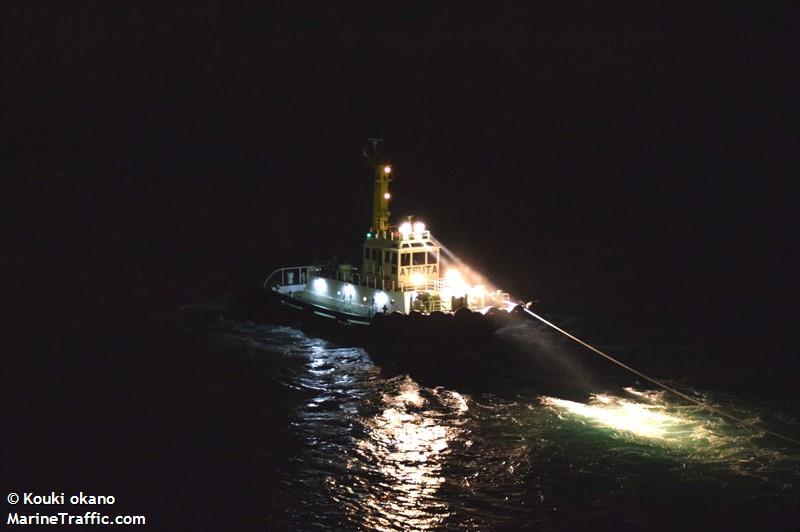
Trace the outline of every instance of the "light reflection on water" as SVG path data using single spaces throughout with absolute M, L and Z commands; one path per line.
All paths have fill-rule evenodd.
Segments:
M 408 378 L 401 383 L 397 394 L 384 393 L 382 398 L 383 411 L 363 421 L 368 437 L 358 441 L 359 458 L 373 464 L 385 478 L 385 488 L 381 493 L 368 496 L 364 502 L 371 510 L 364 524 L 375 530 L 391 530 L 393 526 L 401 525 L 408 529 L 429 529 L 438 526 L 447 515 L 447 504 L 436 497 L 438 489 L 445 481 L 442 471 L 442 462 L 448 451 L 448 443 L 455 437 L 456 429 L 441 423 L 431 413 L 424 410 L 427 400 L 420 396 L 418 385 Z
M 714 466 L 743 477 L 753 477 L 769 483 L 788 486 L 787 480 L 797 481 L 800 474 L 800 455 L 764 445 L 761 439 L 764 434 L 751 427 L 733 423 L 697 405 L 688 405 L 672 402 L 664 391 L 642 390 L 629 387 L 623 390 L 628 395 L 594 394 L 584 403 L 544 396 L 540 398 L 541 404 L 554 411 L 566 423 L 575 422 L 588 423 L 587 430 L 610 430 L 612 437 L 655 444 L 663 449 L 663 455 L 677 460 L 708 466 Z M 748 421 L 759 422 L 757 416 Z
M 588 403 L 583 403 L 544 396 L 541 400 L 543 404 L 595 422 L 599 425 L 626 432 L 639 437 L 654 439 L 671 444 L 681 444 L 694 440 L 707 439 L 711 434 L 705 426 L 685 414 L 670 412 L 664 402 L 645 403 L 610 394 L 592 394 Z M 643 392 L 628 388 L 629 393 L 643 394 Z
M 623 521 L 630 526 L 644 526 L 663 500 L 695 504 L 687 493 L 703 494 L 695 511 L 735 494 L 745 506 L 765 493 L 789 507 L 795 501 L 800 472 L 797 453 L 766 445 L 752 429 L 732 426 L 697 407 L 670 402 L 662 393 L 632 388 L 576 400 L 540 395 L 533 389 L 503 390 L 503 395 L 423 387 L 407 376 L 386 377 L 362 349 L 338 347 L 288 328 L 254 328 L 233 334 L 257 356 L 276 361 L 276 381 L 299 397 L 291 416 L 291 430 L 302 444 L 288 451 L 286 489 L 296 502 L 285 519 L 303 529 L 360 529 L 395 530 L 499 528 L 526 525 L 541 528 L 584 528 L 599 522 L 612 527 Z M 625 505 L 634 496 L 643 510 Z M 744 482 L 734 492 L 730 486 L 737 477 Z
M 457 392 L 422 388 L 408 376 L 383 379 L 362 350 L 334 347 L 319 341 L 313 341 L 304 346 L 307 359 L 307 373 L 298 377 L 302 387 L 315 393 L 297 412 L 296 429 L 309 445 L 297 459 L 305 491 L 310 487 L 323 492 L 346 514 L 349 526 L 378 530 L 424 530 L 438 527 L 449 516 L 449 503 L 438 493 L 446 478 L 443 469 L 453 440 L 460 437 L 464 414 L 468 411 L 467 400 Z M 315 517 L 326 522 L 331 516 L 324 514 Z

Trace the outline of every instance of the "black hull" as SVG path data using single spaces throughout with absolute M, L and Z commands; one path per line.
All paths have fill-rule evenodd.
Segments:
M 583 396 L 588 391 L 608 388 L 608 379 L 600 385 L 589 376 L 598 374 L 586 357 L 529 342 L 531 336 L 546 335 L 550 332 L 528 319 L 523 312 L 499 312 L 486 315 L 472 312 L 459 312 L 454 315 L 435 313 L 428 315 L 376 315 L 367 324 L 354 324 L 349 321 L 354 316 L 331 311 L 273 293 L 268 295 L 269 309 L 268 322 L 286 324 L 343 345 L 362 347 L 385 374 L 408 374 L 420 383 L 430 386 L 453 386 L 463 389 L 498 392 L 513 382 L 529 383 L 544 391 L 558 392 L 560 397 L 567 395 Z M 334 317 L 321 316 L 320 312 Z

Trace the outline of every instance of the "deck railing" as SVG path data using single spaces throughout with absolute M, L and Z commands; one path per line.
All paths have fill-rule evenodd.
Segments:
M 287 267 L 276 269 L 267 276 L 263 284 L 264 289 L 272 286 L 299 285 L 307 283 L 309 275 L 327 278 L 360 286 L 388 291 L 399 291 L 399 284 L 393 279 L 381 278 L 377 276 L 357 273 L 350 271 L 343 271 L 330 266 L 306 265 L 302 266 Z
M 428 229 L 420 232 L 401 233 L 397 227 L 390 227 L 390 230 L 379 230 L 374 233 L 375 238 L 394 241 L 427 241 L 432 240 L 431 232 Z
M 277 269 L 268 275 L 263 284 L 265 289 L 273 286 L 300 285 L 306 285 L 309 275 L 327 278 L 360 286 L 388 291 L 397 291 L 408 292 L 412 291 L 425 292 L 441 292 L 447 281 L 443 279 L 429 279 L 422 283 L 399 283 L 392 279 L 384 279 L 371 275 L 364 275 L 350 271 L 343 271 L 331 266 L 307 265 L 303 266 L 286 267 Z M 507 307 L 510 300 L 510 294 L 500 291 L 486 293 L 486 299 L 489 299 L 503 307 Z M 425 310 L 450 310 L 450 301 L 441 301 L 436 304 L 438 308 Z M 477 308 L 471 304 L 469 308 Z
M 392 279 L 381 278 L 377 276 L 355 273 L 351 271 L 344 271 L 330 267 L 316 267 L 315 275 L 360 286 L 388 291 L 394 291 L 398 290 L 397 283 Z
M 263 284 L 264 289 L 276 285 L 282 286 L 289 285 L 299 285 L 307 283 L 307 273 L 310 269 L 314 269 L 315 265 L 304 265 L 306 266 L 285 267 L 276 269 L 267 276 Z

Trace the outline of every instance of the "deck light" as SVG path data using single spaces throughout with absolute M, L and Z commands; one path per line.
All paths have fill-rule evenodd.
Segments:
M 403 222 L 399 227 L 399 232 L 404 236 L 406 236 L 412 232 L 412 227 L 410 223 L 408 222 Z
M 392 167 L 388 165 L 384 167 L 383 170 L 385 174 L 390 174 L 392 171 Z
M 355 289 L 353 285 L 349 284 L 345 284 L 343 288 L 343 292 L 345 296 L 345 297 L 352 298 L 355 296 Z
M 454 268 L 450 268 L 447 272 L 445 276 L 448 282 L 455 283 L 461 281 L 462 277 L 460 271 Z
M 413 229 L 415 233 L 421 233 L 425 231 L 426 227 L 424 223 L 422 222 L 415 222 L 413 225 Z
M 319 293 L 323 293 L 327 291 L 327 284 L 324 278 L 315 278 L 313 282 L 313 290 Z
M 424 274 L 420 272 L 416 272 L 411 275 L 411 278 L 412 284 L 416 286 L 425 284 L 426 278 Z
M 384 306 L 388 304 L 388 299 L 389 301 L 388 295 L 384 292 L 377 292 L 374 297 L 375 303 L 378 308 L 382 308 Z
M 387 192 L 383 195 L 384 199 L 389 200 L 391 196 L 389 192 Z
M 470 289 L 469 285 L 465 282 L 461 273 L 458 269 L 452 268 L 446 272 L 445 278 L 448 287 L 453 294 L 460 296 L 468 292 Z

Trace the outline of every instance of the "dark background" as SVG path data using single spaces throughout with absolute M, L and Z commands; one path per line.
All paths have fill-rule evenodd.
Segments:
M 15 450 L 43 444 L 39 435 L 53 433 L 77 448 L 91 444 L 93 428 L 78 433 L 68 422 L 75 410 L 109 401 L 117 408 L 136 393 L 151 356 L 162 361 L 178 355 L 158 344 L 173 324 L 178 307 L 252 289 L 275 267 L 338 255 L 356 257 L 370 218 L 370 171 L 360 156 L 367 137 L 384 137 L 395 167 L 393 217 L 418 214 L 444 243 L 519 297 L 539 299 L 542 312 L 601 317 L 668 336 L 676 330 L 719 368 L 766 390 L 781 376 L 780 394 L 794 393 L 797 272 L 798 261 L 794 186 L 800 141 L 796 84 L 798 9 L 770 3 L 733 8 L 648 3 L 644 6 L 590 2 L 467 6 L 463 3 L 407 4 L 295 3 L 269 6 L 214 3 L 4 2 L 1 13 L 2 257 L 7 394 L 40 398 L 6 403 L 12 423 L 38 422 L 41 429 L 14 439 Z M 152 405 L 177 404 L 203 389 L 204 381 L 148 381 Z M 75 384 L 111 374 L 120 392 L 76 392 Z M 55 426 L 42 421 L 52 398 L 70 398 Z M 178 418 L 148 413 L 155 431 Z M 104 410 L 81 416 L 88 427 Z M 208 399 L 205 414 L 224 416 Z M 233 368 L 232 383 L 248 372 Z M 209 369 L 231 363 L 207 360 Z
M 420 215 L 440 239 L 520 297 L 539 299 L 545 309 L 679 323 L 704 330 L 712 324 L 717 339 L 746 331 L 779 331 L 792 322 L 797 251 L 791 187 L 798 149 L 796 72 L 798 11 L 773 4 L 734 9 L 650 4 L 640 7 L 589 2 L 493 6 L 294 3 L 290 6 L 229 6 L 218 3 L 155 4 L 14 2 L 4 4 L 2 69 L 3 197 L 9 199 L 3 233 L 4 262 L 33 283 L 10 283 L 29 309 L 40 313 L 57 302 L 82 315 L 115 321 L 118 313 L 152 311 L 215 296 L 248 279 L 256 281 L 274 266 L 316 258 L 356 255 L 370 215 L 370 173 L 359 155 L 367 137 L 383 137 L 396 167 L 392 216 Z

